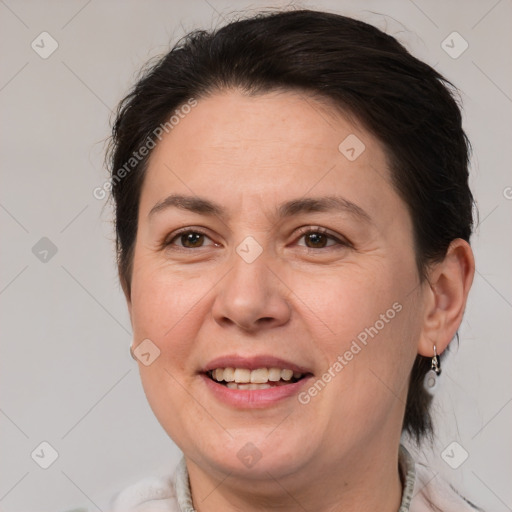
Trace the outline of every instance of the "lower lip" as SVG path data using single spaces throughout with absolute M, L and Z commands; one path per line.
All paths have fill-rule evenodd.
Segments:
M 289 398 L 298 394 L 300 390 L 312 376 L 307 376 L 294 383 L 256 390 L 245 390 L 231 389 L 223 385 L 217 383 L 204 374 L 199 375 L 217 399 L 229 405 L 241 408 L 262 408 L 270 406 L 284 399 Z

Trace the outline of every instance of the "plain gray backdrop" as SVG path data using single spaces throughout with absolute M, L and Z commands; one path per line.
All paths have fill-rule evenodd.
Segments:
M 146 475 L 171 473 L 181 454 L 163 430 L 146 402 L 135 362 L 130 358 L 131 328 L 114 263 L 111 208 L 92 194 L 108 178 L 102 161 L 111 112 L 133 83 L 138 70 L 150 57 L 164 53 L 183 34 L 195 28 L 213 28 L 230 19 L 231 13 L 290 5 L 279 1 L 254 2 L 221 0 L 127 1 L 30 1 L 0 0 L 1 75 L 0 82 L 2 186 L 0 190 L 0 217 L 2 229 L 0 292 L 2 339 L 0 365 L 0 510 L 7 512 L 34 511 L 103 510 L 114 492 Z M 474 148 L 470 179 L 481 215 L 472 243 L 478 268 L 458 344 L 453 343 L 435 403 L 437 439 L 417 455 L 432 467 L 432 478 L 446 478 L 464 490 L 467 497 L 489 511 L 512 511 L 510 423 L 512 418 L 511 347 L 512 165 L 512 0 L 434 1 L 418 0 L 346 1 L 308 0 L 292 5 L 333 11 L 368 21 L 399 39 L 414 54 L 438 70 L 461 89 L 466 130 Z M 447 447 L 453 452 L 451 466 L 443 454 Z

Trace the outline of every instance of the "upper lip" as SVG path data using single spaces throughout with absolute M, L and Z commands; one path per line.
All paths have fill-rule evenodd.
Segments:
M 239 355 L 224 355 L 216 358 L 207 363 L 201 371 L 205 373 L 211 370 L 219 368 L 241 368 L 253 370 L 261 368 L 272 368 L 289 369 L 295 372 L 304 374 L 313 373 L 308 368 L 293 363 L 289 361 L 269 355 L 257 355 L 248 357 L 244 357 Z

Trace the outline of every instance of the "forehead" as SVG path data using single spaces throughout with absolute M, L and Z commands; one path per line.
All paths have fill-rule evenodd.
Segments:
M 154 204 L 145 204 L 148 197 L 155 203 L 171 192 L 205 196 L 213 194 L 222 202 L 234 204 L 236 198 L 264 202 L 274 202 L 286 196 L 323 195 L 342 192 L 344 196 L 357 196 L 365 192 L 367 206 L 372 210 L 372 203 L 382 202 L 386 192 L 393 195 L 385 154 L 379 140 L 326 103 L 296 92 L 279 92 L 253 96 L 245 95 L 238 91 L 226 91 L 199 100 L 162 139 L 152 153 L 144 182 L 141 206 L 148 213 Z
M 190 159 L 207 149 L 218 156 L 222 155 L 239 156 L 247 155 L 264 158 L 273 152 L 273 156 L 279 156 L 277 162 L 285 161 L 304 155 L 319 158 L 314 150 L 320 150 L 328 156 L 338 156 L 340 143 L 349 135 L 357 136 L 372 147 L 373 152 L 380 150 L 379 143 L 372 136 L 332 105 L 299 92 L 283 91 L 249 96 L 236 89 L 217 93 L 197 101 L 197 105 L 179 119 L 174 115 L 175 124 L 154 152 L 154 158 L 168 147 L 187 147 Z M 281 153 L 284 148 L 290 150 L 285 154 Z M 264 154 L 259 154 L 259 150 L 264 150 Z

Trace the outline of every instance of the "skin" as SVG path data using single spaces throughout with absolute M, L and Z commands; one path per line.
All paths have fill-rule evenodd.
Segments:
M 387 160 L 380 142 L 357 124 L 318 101 L 290 91 L 250 97 L 232 89 L 204 98 L 158 144 L 151 157 L 141 194 L 130 297 L 126 296 L 134 334 L 134 348 L 147 337 L 160 349 L 160 356 L 149 366 L 138 363 L 144 390 L 158 421 L 185 454 L 195 508 L 200 512 L 245 510 L 397 511 L 402 491 L 398 470 L 398 449 L 410 371 L 417 353 L 432 357 L 434 343 L 441 354 L 459 328 L 474 271 L 474 260 L 468 243 L 454 240 L 444 261 L 430 268 L 428 281 L 420 282 L 415 260 L 411 217 L 391 183 Z M 397 302 L 403 307 L 307 405 L 292 397 L 264 409 L 241 409 L 219 402 L 208 389 L 198 373 L 212 358 L 235 353 L 244 356 L 270 354 L 306 367 L 318 378 L 347 350 L 357 335 L 377 322 Z M 336 194 L 363 208 L 371 220 L 365 221 L 347 211 L 305 212 L 283 219 L 276 217 L 277 207 L 287 200 Z M 198 196 L 220 203 L 227 211 L 227 217 L 211 216 L 170 207 L 148 217 L 151 208 L 170 194 Z M 355 161 L 349 161 L 337 148 L 349 134 L 355 134 L 366 147 Z M 249 264 L 234 250 L 248 235 L 257 240 L 263 252 Z M 262 458 L 250 468 L 242 464 L 236 453 L 249 442 L 258 448 Z M 199 228 L 208 236 L 190 245 L 174 232 L 184 227 Z M 311 239 L 297 229 L 323 227 L 335 238 Z

